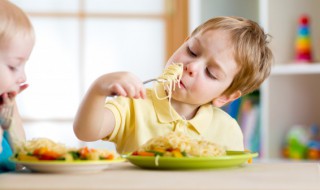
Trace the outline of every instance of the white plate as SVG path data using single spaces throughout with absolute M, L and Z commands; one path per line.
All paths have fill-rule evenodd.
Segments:
M 120 159 L 111 160 L 89 161 L 68 161 L 70 162 L 64 161 L 20 161 L 16 159 L 12 158 L 10 160 L 16 164 L 20 164 L 35 172 L 54 173 L 89 173 L 102 171 L 108 168 L 112 164 L 119 163 L 125 161 L 125 159 L 119 158 Z

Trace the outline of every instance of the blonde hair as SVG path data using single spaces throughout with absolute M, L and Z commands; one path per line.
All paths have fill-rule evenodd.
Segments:
M 234 57 L 239 67 L 239 71 L 235 76 L 230 86 L 225 90 L 223 94 L 229 95 L 238 90 L 240 90 L 243 95 L 247 94 L 259 88 L 263 81 L 270 75 L 271 67 L 273 60 L 273 56 L 271 51 L 268 45 L 270 36 L 264 33 L 264 31 L 256 22 L 240 17 L 217 17 L 207 21 L 198 27 L 192 32 L 191 36 L 194 36 L 199 33 L 202 34 L 209 30 L 222 30 L 229 32 L 232 44 L 233 44 Z
M 0 46 L 7 43 L 13 38 L 20 35 L 20 36 L 34 39 L 34 32 L 33 27 L 29 19 L 23 10 L 7 0 L 0 0 Z

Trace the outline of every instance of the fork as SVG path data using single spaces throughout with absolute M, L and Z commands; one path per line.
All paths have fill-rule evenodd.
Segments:
M 13 152 L 14 148 L 14 147 L 10 133 L 11 132 L 9 132 L 12 121 L 13 112 L 14 106 L 12 105 L 6 105 L 8 104 L 0 106 L 0 124 L 2 129 L 7 132 L 7 137 L 6 135 L 9 144 Z
M 154 82 L 154 81 L 163 83 L 167 81 L 168 80 L 156 78 L 152 78 L 154 79 L 150 79 L 142 82 L 144 83 L 142 84 L 146 84 L 150 82 Z

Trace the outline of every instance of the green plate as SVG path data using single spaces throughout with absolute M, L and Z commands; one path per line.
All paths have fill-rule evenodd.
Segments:
M 222 168 L 233 167 L 237 167 L 247 163 L 249 159 L 257 157 L 258 153 L 245 152 L 241 151 L 227 151 L 227 156 L 211 157 L 185 157 L 181 158 L 167 157 L 157 157 L 159 158 L 154 157 L 138 156 L 126 155 L 126 159 L 133 164 L 141 168 L 148 169 L 153 169 L 176 170 L 181 170 L 204 169 Z

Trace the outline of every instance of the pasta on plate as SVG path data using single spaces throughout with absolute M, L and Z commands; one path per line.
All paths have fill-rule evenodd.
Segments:
M 205 140 L 201 140 L 193 139 L 181 132 L 171 132 L 166 135 L 153 138 L 148 141 L 143 145 L 136 151 L 132 153 L 132 155 L 143 156 L 155 156 L 176 157 L 180 158 L 183 157 L 210 157 L 223 156 L 227 154 L 225 148 L 219 145 Z
M 24 161 L 50 160 L 70 161 L 81 160 L 111 160 L 115 159 L 119 157 L 115 152 L 107 150 L 97 149 L 85 147 L 79 148 L 68 148 L 63 144 L 55 142 L 47 138 L 37 138 L 26 142 L 20 146 L 16 148 L 15 157 L 17 160 Z

